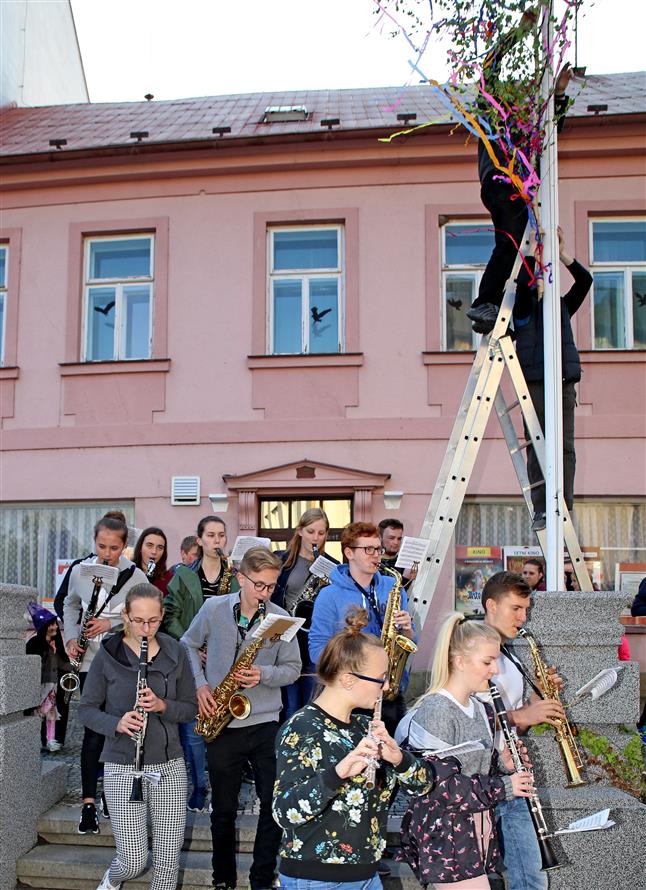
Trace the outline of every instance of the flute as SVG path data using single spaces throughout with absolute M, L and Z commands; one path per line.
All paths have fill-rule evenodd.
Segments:
M 373 790 L 375 786 L 376 775 L 379 759 L 378 757 L 370 757 L 365 771 L 366 785 L 367 790 Z M 375 703 L 372 720 L 377 720 L 381 720 L 382 708 L 382 696 Z M 372 721 L 371 722 L 368 737 L 376 741 L 375 737 L 372 734 Z

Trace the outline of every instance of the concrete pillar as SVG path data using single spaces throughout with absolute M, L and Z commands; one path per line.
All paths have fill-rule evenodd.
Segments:
M 553 843 L 561 868 L 550 872 L 549 890 L 646 890 L 646 807 L 635 798 L 612 786 L 608 778 L 573 789 L 567 789 L 565 775 L 553 732 L 549 731 L 538 737 L 531 731 L 527 739 L 548 824 L 551 829 L 564 828 L 572 821 L 607 807 L 611 809 L 610 817 L 618 824 L 608 830 L 557 836 Z M 604 591 L 567 593 L 536 592 L 528 628 L 539 642 L 545 662 L 556 666 L 565 683 L 562 699 L 566 704 L 578 689 L 601 669 L 616 666 L 618 647 L 622 630 L 618 619 L 625 606 L 625 594 Z M 578 725 L 608 738 L 614 748 L 623 748 L 629 737 L 619 729 L 624 724 L 634 730 L 639 713 L 639 665 L 634 662 L 624 662 L 617 686 L 595 702 L 588 698 L 568 710 L 569 715 Z M 519 639 L 513 649 L 533 674 L 533 666 L 527 644 Z
M 0 826 L 0 887 L 13 888 L 16 882 L 16 860 L 35 845 L 37 840 L 36 827 L 39 810 L 39 793 L 41 777 L 40 738 L 40 718 L 35 716 L 24 717 L 23 710 L 37 707 L 40 702 L 40 683 L 41 663 L 38 657 L 25 655 L 25 611 L 29 600 L 38 600 L 36 589 L 0 583 Z

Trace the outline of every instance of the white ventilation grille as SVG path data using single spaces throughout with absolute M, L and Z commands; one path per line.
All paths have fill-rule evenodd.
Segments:
M 171 490 L 171 503 L 174 505 L 199 505 L 200 501 L 200 477 L 196 476 L 177 476 L 172 477 Z

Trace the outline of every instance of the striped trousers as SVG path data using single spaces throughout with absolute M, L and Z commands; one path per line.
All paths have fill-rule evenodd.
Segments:
M 152 844 L 153 878 L 150 886 L 151 890 L 175 890 L 178 881 L 179 857 L 183 843 L 186 817 L 187 776 L 183 757 L 165 763 L 145 765 L 146 770 L 161 772 L 162 778 L 157 786 L 143 779 L 143 802 L 130 802 L 133 779 L 131 766 L 105 762 L 104 768 L 104 787 L 116 844 L 116 855 L 110 866 L 109 878 L 113 885 L 133 879 L 145 870 L 148 854 L 147 816 L 150 812 L 152 828 Z

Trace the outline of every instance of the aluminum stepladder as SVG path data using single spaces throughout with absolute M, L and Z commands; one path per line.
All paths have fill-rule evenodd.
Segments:
M 419 536 L 429 540 L 409 600 L 409 608 L 419 629 L 425 622 L 453 534 L 488 421 L 495 406 L 509 453 L 529 511 L 533 515 L 530 486 L 523 453 L 529 444 L 520 442 L 510 415 L 514 408 L 519 407 L 530 435 L 543 476 L 545 472 L 545 444 L 542 430 L 517 358 L 511 336 L 507 333 L 515 296 L 515 280 L 520 269 L 521 257 L 520 252 L 507 285 L 503 301 L 494 327 L 490 334 L 482 337 L 456 417 L 435 488 Z M 568 510 L 561 495 L 560 509 L 564 518 L 564 540 L 580 589 L 587 591 L 593 588 Z M 507 407 L 500 385 L 506 367 L 516 396 L 516 401 Z M 536 533 L 542 550 L 545 556 L 546 533 L 544 529 Z

